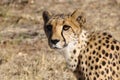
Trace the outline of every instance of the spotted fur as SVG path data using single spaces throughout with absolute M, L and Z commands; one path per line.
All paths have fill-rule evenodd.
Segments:
M 48 40 L 49 46 L 54 49 L 60 51 L 61 54 L 65 57 L 67 64 L 68 68 L 72 70 L 78 80 L 120 80 L 120 42 L 113 38 L 109 33 L 103 32 L 91 32 L 84 29 L 85 18 L 84 18 L 83 14 L 80 10 L 76 10 L 71 14 L 67 15 L 61 14 L 54 15 L 46 11 L 43 12 L 44 26 L 44 30 L 47 36 Z

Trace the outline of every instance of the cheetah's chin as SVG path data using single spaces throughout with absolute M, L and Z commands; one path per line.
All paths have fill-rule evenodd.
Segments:
M 61 47 L 55 46 L 50 47 L 53 49 L 63 49 L 67 47 L 68 45 L 69 44 L 65 44 Z

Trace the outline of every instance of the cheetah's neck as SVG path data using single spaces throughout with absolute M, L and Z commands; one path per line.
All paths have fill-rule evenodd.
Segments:
M 84 49 L 85 47 L 86 45 L 87 47 L 87 43 L 85 43 L 89 40 L 88 37 L 89 35 L 87 31 L 83 30 L 79 36 L 79 38 L 78 38 L 74 41 L 68 44 L 68 46 L 64 49 L 63 50 L 63 56 L 65 57 L 67 64 L 67 65 L 73 72 L 76 68 L 78 63 L 78 56 L 80 55 L 80 51 Z

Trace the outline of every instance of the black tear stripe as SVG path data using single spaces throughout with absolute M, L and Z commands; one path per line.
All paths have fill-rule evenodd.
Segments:
M 63 35 L 63 29 L 61 33 L 61 34 L 66 45 L 66 40 L 64 36 Z

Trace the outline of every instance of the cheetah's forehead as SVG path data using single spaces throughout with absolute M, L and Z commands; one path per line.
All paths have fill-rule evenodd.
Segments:
M 58 26 L 56 25 L 63 26 L 61 25 L 72 23 L 71 20 L 70 16 L 71 18 L 70 14 L 55 14 L 54 16 L 53 14 L 47 23 L 47 25 L 51 24 L 53 27 Z
M 51 19 L 63 19 L 71 17 L 70 16 L 70 14 L 56 14 L 54 15 L 53 15 Z

